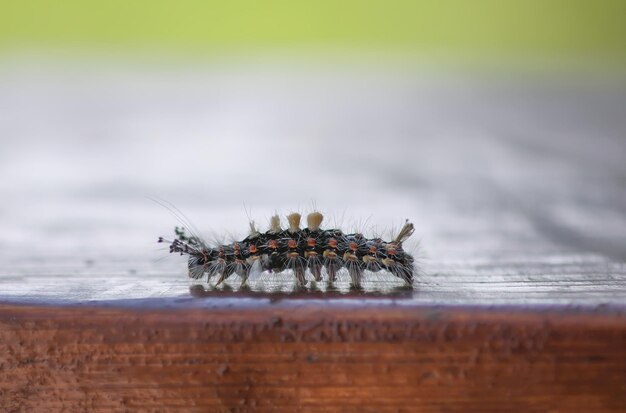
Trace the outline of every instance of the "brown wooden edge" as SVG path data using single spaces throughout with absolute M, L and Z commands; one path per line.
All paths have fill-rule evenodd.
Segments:
M 0 304 L 0 411 L 270 411 L 348 411 L 493 412 L 497 411 L 556 412 L 626 411 L 626 317 L 622 311 L 602 310 L 438 307 L 382 305 L 280 305 L 257 308 L 167 309 L 35 306 Z

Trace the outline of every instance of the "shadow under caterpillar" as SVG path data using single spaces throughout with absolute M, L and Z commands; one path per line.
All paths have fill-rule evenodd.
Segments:
M 315 283 L 325 281 L 332 285 L 344 274 L 348 275 L 351 288 L 361 289 L 364 273 L 375 273 L 386 272 L 411 287 L 413 281 L 414 258 L 403 249 L 403 244 L 414 232 L 414 225 L 407 220 L 393 241 L 385 241 L 380 238 L 366 238 L 362 233 L 344 234 L 340 229 L 321 229 L 323 215 L 317 211 L 307 215 L 307 228 L 300 229 L 301 214 L 292 213 L 287 216 L 289 227 L 283 230 L 280 225 L 280 218 L 276 215 L 271 218 L 270 229 L 263 234 L 255 228 L 254 222 L 250 222 L 250 234 L 242 241 L 211 247 L 195 235 L 188 235 L 185 228 L 175 227 L 175 240 L 169 240 L 159 237 L 158 242 L 170 243 L 169 252 L 188 256 L 189 278 L 202 279 L 207 273 L 207 282 L 214 280 L 217 287 L 234 274 L 242 278 L 241 287 L 263 280 L 262 274 L 281 274 L 293 278 L 296 288 L 302 288 L 310 281 Z

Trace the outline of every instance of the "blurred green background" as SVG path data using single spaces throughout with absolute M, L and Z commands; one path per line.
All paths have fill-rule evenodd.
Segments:
M 146 51 L 185 53 L 210 56 L 226 52 L 259 52 L 272 51 L 306 53 L 316 50 L 343 52 L 396 52 L 407 55 L 457 59 L 461 61 L 519 58 L 532 60 L 551 59 L 588 62 L 594 64 L 622 64 L 626 59 L 626 0 L 520 0 L 500 1 L 496 0 L 386 1 L 340 1 L 318 0 L 293 1 L 279 0 L 268 1 L 134 0 L 82 1 L 4 0 L 0 4 L 0 52 L 5 55 L 25 50 L 63 50 L 131 52 Z

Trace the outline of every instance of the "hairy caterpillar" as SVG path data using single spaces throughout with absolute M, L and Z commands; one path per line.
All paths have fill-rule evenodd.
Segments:
M 321 229 L 323 215 L 317 211 L 307 215 L 307 228 L 300 229 L 301 214 L 292 213 L 287 216 L 288 228 L 282 230 L 279 215 L 272 216 L 269 229 L 264 233 L 259 232 L 251 221 L 249 235 L 242 241 L 211 247 L 194 234 L 188 235 L 185 228 L 175 227 L 175 240 L 169 240 L 159 237 L 158 242 L 169 242 L 169 252 L 188 256 L 189 278 L 201 279 L 207 274 L 207 282 L 215 281 L 216 287 L 235 274 L 242 278 L 241 287 L 260 279 L 262 274 L 283 274 L 287 277 L 293 277 L 297 288 L 304 287 L 309 280 L 316 282 L 325 281 L 331 284 L 337 281 L 341 274 L 348 274 L 351 288 L 360 289 L 364 273 L 387 272 L 408 285 L 412 285 L 414 269 L 414 258 L 403 249 L 403 243 L 414 233 L 414 225 L 407 220 L 395 238 L 389 242 L 376 237 L 369 239 L 360 233 L 346 234 L 338 229 Z

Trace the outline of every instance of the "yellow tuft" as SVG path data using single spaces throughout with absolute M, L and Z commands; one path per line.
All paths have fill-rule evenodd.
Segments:
M 293 233 L 299 231 L 300 229 L 300 225 L 301 215 L 298 213 L 292 213 L 287 216 L 287 218 L 289 225 L 289 232 Z
M 315 231 L 319 230 L 320 227 L 323 220 L 323 215 L 319 212 L 313 212 L 308 214 L 307 219 L 307 223 L 308 227 L 311 231 Z
M 414 225 L 407 220 L 409 219 L 407 219 L 404 226 L 402 228 L 399 233 L 394 240 L 395 243 L 400 244 L 410 237 L 413 234 L 414 230 Z
M 260 235 L 260 233 L 257 229 L 254 221 L 252 221 L 249 223 L 250 227 L 250 232 L 249 237 L 252 238 L 256 237 Z
M 280 217 L 277 215 L 275 215 L 271 217 L 270 222 L 270 229 L 269 231 L 273 233 L 277 233 L 282 231 L 280 224 Z

